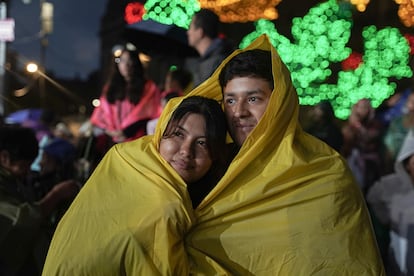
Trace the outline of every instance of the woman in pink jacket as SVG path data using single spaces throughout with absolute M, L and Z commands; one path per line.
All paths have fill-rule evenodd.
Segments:
M 91 118 L 91 123 L 95 126 L 102 129 L 106 135 L 109 135 L 114 143 L 135 139 L 144 135 L 147 121 L 158 117 L 161 111 L 160 100 L 160 91 L 156 84 L 145 76 L 144 69 L 138 55 L 138 51 L 129 47 L 125 47 L 122 51 L 121 55 L 115 58 L 114 67 L 111 76 L 103 89 L 103 92 L 100 98 L 100 104 L 93 112 Z

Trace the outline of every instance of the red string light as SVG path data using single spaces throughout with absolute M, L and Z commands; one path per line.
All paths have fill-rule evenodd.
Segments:
M 363 61 L 362 56 L 363 55 L 357 52 L 353 52 L 349 55 L 350 56 L 341 62 L 341 66 L 344 71 L 354 70 L 359 67 L 359 66 Z
M 143 16 L 145 13 L 144 5 L 138 2 L 132 2 L 127 5 L 125 9 L 125 13 L 124 17 L 125 21 L 129 24 L 132 24 L 141 21 Z

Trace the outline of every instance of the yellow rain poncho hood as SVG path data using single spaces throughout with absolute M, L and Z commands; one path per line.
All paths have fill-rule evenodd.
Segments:
M 210 78 L 192 91 L 189 95 L 199 95 L 219 100 L 223 99 L 217 76 L 226 62 L 241 51 L 258 48 L 272 51 L 274 89 L 268 107 L 260 122 L 248 137 L 221 180 L 196 209 L 192 209 L 191 202 L 184 183 L 177 174 L 158 154 L 157 147 L 172 111 L 183 98 L 170 99 L 159 121 L 155 135 L 144 137 L 132 142 L 117 145 L 106 155 L 59 224 L 48 253 L 43 275 L 305 275 L 384 275 L 364 200 L 344 160 L 328 146 L 303 132 L 298 122 L 298 100 L 287 69 L 265 35 L 261 37 L 245 49 L 236 51 L 226 59 Z

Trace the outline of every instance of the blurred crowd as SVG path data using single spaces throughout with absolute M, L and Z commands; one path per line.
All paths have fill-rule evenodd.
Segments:
M 389 275 L 414 275 L 413 261 L 414 239 L 414 135 L 413 131 L 414 123 L 414 88 L 408 87 L 393 95 L 377 108 L 373 107 L 369 99 L 361 99 L 353 105 L 349 118 L 343 121 L 336 118 L 331 103 L 323 101 L 314 106 L 305 108 L 302 117 L 303 126 L 306 131 L 324 141 L 339 152 L 346 160 L 357 181 L 364 196 L 369 209 L 379 248 L 386 268 Z

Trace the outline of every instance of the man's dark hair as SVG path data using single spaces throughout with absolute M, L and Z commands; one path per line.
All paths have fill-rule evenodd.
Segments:
M 18 126 L 4 126 L 0 128 L 0 151 L 8 151 L 11 161 L 25 160 L 26 161 L 33 161 L 36 157 L 38 153 L 38 141 L 36 138 L 35 132 L 32 129 Z
M 205 35 L 213 39 L 217 38 L 218 36 L 219 24 L 220 23 L 219 18 L 213 11 L 206 9 L 202 9 L 200 10 L 194 14 L 194 25 L 198 28 L 202 28 Z
M 274 87 L 273 79 L 272 66 L 271 53 L 272 52 L 258 49 L 243 52 L 233 57 L 223 68 L 220 73 L 219 77 L 219 81 L 221 88 L 225 87 L 228 82 L 233 79 L 237 77 L 249 77 L 260 78 L 268 81 L 272 91 Z

